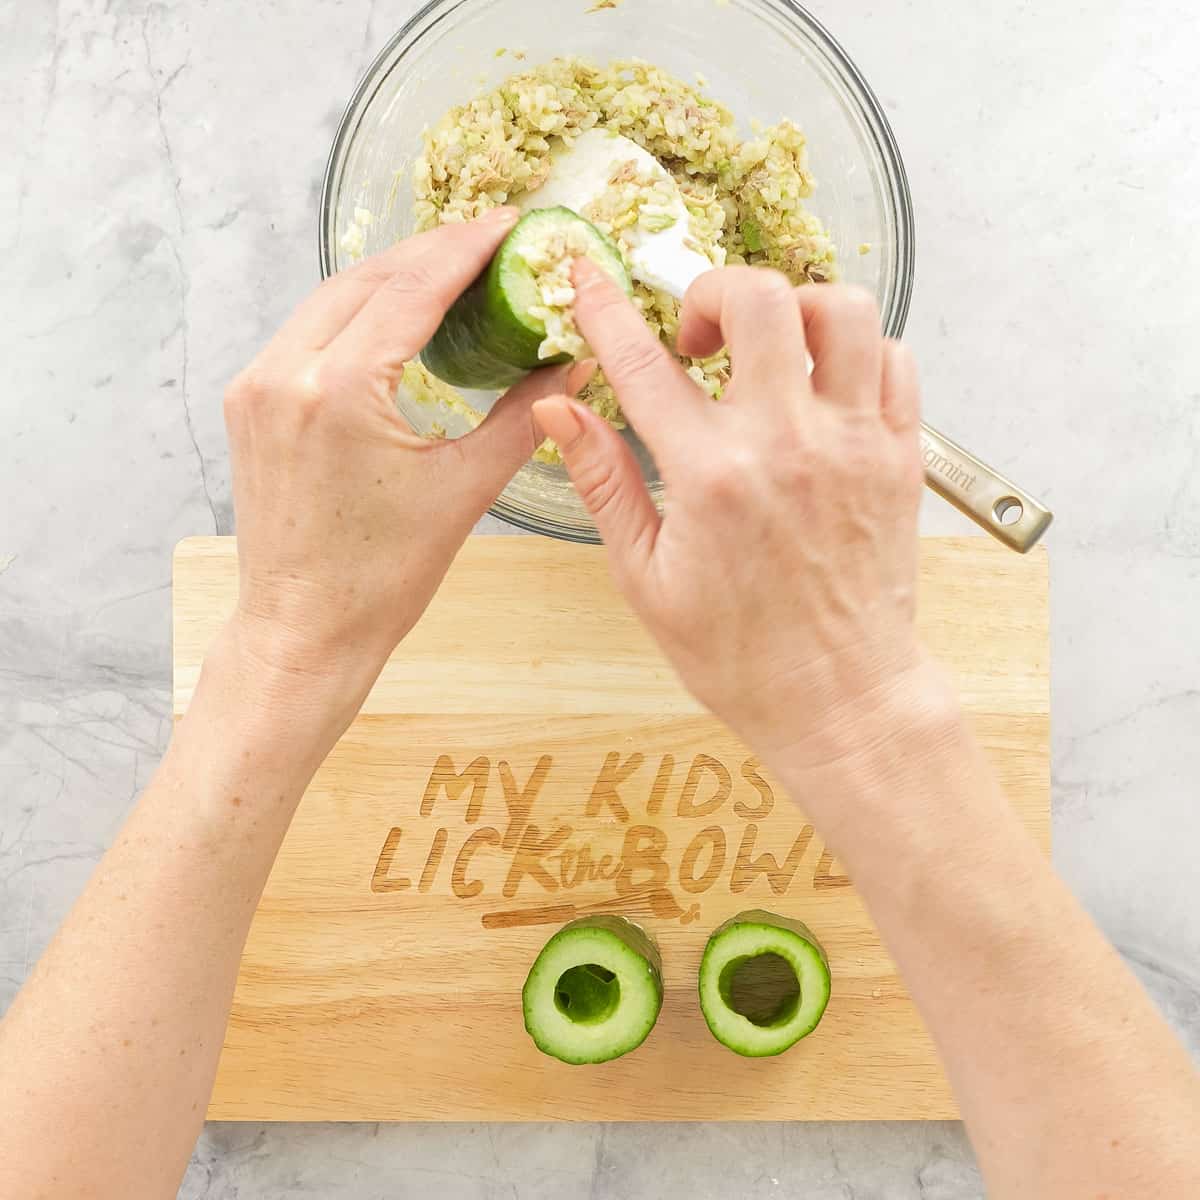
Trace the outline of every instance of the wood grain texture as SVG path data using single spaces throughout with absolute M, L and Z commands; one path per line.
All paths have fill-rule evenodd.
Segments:
M 861 902 L 797 807 L 734 738 L 692 701 L 611 587 L 601 551 L 533 538 L 479 538 L 468 543 L 429 612 L 388 664 L 364 709 L 306 794 L 269 882 L 248 939 L 209 1117 L 222 1120 L 532 1120 L 941 1119 L 957 1115 L 932 1045 Z M 1043 551 L 1023 559 L 982 539 L 926 540 L 922 558 L 920 622 L 925 639 L 958 680 L 968 711 L 1012 802 L 1043 847 L 1049 848 L 1047 560 Z M 588 909 L 625 912 L 649 928 L 663 951 L 666 998 L 660 1022 L 643 1047 L 623 1060 L 591 1068 L 571 1068 L 539 1055 L 521 1026 L 520 987 L 537 951 L 559 924 Z M 834 979 L 832 1001 L 819 1031 L 778 1060 L 742 1061 L 711 1040 L 695 1002 L 697 969 L 707 934 L 725 918 L 749 907 L 766 907 L 804 919 L 826 944 Z M 236 552 L 232 538 L 182 542 L 175 558 L 175 711 L 184 712 L 206 647 L 236 599 Z

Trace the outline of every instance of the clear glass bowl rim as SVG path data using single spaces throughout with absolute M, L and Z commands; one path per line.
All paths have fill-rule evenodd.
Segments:
M 847 52 L 823 24 L 796 0 L 759 0 L 776 9 L 802 31 L 842 81 L 871 134 L 884 171 L 884 184 L 891 200 L 896 250 L 896 275 L 886 311 L 882 315 L 884 334 L 900 339 L 907 324 L 915 277 L 915 221 L 908 177 L 893 130 L 874 91 Z M 322 280 L 334 273 L 335 212 L 342 160 L 377 90 L 403 58 L 408 44 L 416 45 L 427 25 L 452 11 L 479 0 L 429 0 L 408 19 L 372 61 L 355 88 L 339 122 L 326 165 L 319 204 L 318 249 Z M 505 503 L 502 496 L 491 508 L 491 514 L 525 531 L 581 542 L 599 542 L 599 536 L 530 517 Z

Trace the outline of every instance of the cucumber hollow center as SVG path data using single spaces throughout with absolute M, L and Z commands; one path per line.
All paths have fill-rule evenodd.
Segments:
M 619 1008 L 621 997 L 620 980 L 614 972 L 599 964 L 586 963 L 571 967 L 560 976 L 555 987 L 555 1006 L 567 1019 L 576 1024 L 595 1024 L 609 1019 Z
M 721 997 L 727 1007 L 759 1028 L 770 1029 L 786 1026 L 794 1019 L 802 1001 L 802 986 L 798 972 L 788 960 L 772 950 L 761 953 L 735 957 L 725 964 L 721 972 L 718 985 Z

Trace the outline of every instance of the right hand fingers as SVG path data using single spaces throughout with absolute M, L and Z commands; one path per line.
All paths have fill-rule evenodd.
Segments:
M 792 285 L 782 273 L 762 267 L 732 267 L 703 274 L 690 287 L 684 301 L 677 344 L 681 354 L 700 357 L 716 353 L 722 345 L 728 345 L 734 366 L 738 397 L 751 404 L 774 405 L 780 398 L 790 402 L 809 394 L 805 334 Z
M 883 344 L 878 307 L 873 296 L 863 288 L 821 284 L 801 287 L 796 294 L 813 359 L 812 386 L 820 398 L 836 405 L 869 412 L 879 410 L 883 355 Z
M 580 329 L 593 349 L 627 416 L 661 465 L 670 455 L 672 447 L 691 424 L 707 415 L 709 402 L 647 325 L 639 312 L 612 280 L 586 258 L 580 258 L 573 269 L 576 288 L 575 316 Z
M 811 386 L 804 391 L 816 391 L 823 399 L 846 407 L 872 410 L 880 404 L 879 380 L 884 364 L 878 309 L 873 297 L 864 289 L 830 284 L 806 285 L 793 290 L 779 274 L 762 268 L 734 267 L 700 276 L 686 296 L 677 343 L 680 353 L 706 357 L 728 344 L 739 382 L 752 388 L 751 394 L 779 395 L 781 378 L 794 378 L 798 369 L 808 376 L 808 350 L 812 355 Z M 784 304 L 784 286 L 789 294 Z
M 890 339 L 884 342 L 884 360 L 881 391 L 882 410 L 885 421 L 893 431 L 900 433 L 912 430 L 919 424 L 921 407 L 919 378 L 916 363 L 911 351 L 900 342 Z
M 630 447 L 608 423 L 585 406 L 558 395 L 535 403 L 534 416 L 541 430 L 558 444 L 570 477 L 608 547 L 613 571 L 619 583 L 627 588 L 635 582 L 649 561 L 662 522 Z

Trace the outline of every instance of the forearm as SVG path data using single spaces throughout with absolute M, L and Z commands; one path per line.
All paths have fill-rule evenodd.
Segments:
M 179 726 L 158 772 L 0 1028 L 0 1193 L 15 1200 L 41 1195 L 140 1198 L 173 1197 L 203 1119 L 219 1055 L 242 946 L 263 885 L 303 790 L 337 732 L 346 706 L 333 694 L 291 697 L 263 665 L 246 659 L 235 628 L 229 628 L 210 656 L 191 708 Z
M 1007 804 L 949 692 L 935 675 L 925 674 L 918 689 L 858 718 L 843 745 L 827 756 L 826 766 L 778 767 L 842 859 L 868 904 L 937 1043 L 994 1198 L 1048 1199 L 1200 1194 L 1194 1139 L 1200 1116 L 1200 1097 L 1191 1063 L 1140 987 L 1054 873 Z

